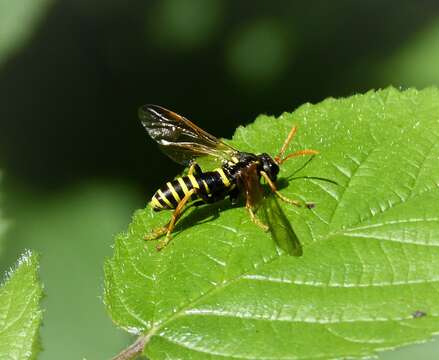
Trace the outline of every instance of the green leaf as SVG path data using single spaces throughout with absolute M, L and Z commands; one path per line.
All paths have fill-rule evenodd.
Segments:
M 48 8 L 52 4 L 53 0 L 22 0 L 18 1 L 0 0 L 0 65 L 9 58 L 8 57 L 24 45 L 29 38 Z
M 117 236 L 113 256 L 106 264 L 105 304 L 114 322 L 129 332 L 143 336 L 146 355 L 152 359 L 176 358 L 195 359 L 274 359 L 283 358 L 296 359 L 358 357 L 372 356 L 375 351 L 426 340 L 439 330 L 439 173 L 439 91 L 435 89 L 400 91 L 391 88 L 343 99 L 328 99 L 317 105 L 304 104 L 292 114 L 286 113 L 277 118 L 261 115 L 252 125 L 238 128 L 232 143 L 244 151 L 277 153 L 292 125 L 298 125 L 298 132 L 291 146 L 291 151 L 307 148 L 319 150 L 320 154 L 305 166 L 307 158 L 297 158 L 282 165 L 280 177 L 291 181 L 281 191 L 285 196 L 316 204 L 312 209 L 281 205 L 303 247 L 303 257 L 294 257 L 281 253 L 268 233 L 263 232 L 251 222 L 244 207 L 231 207 L 227 201 L 188 211 L 177 227 L 173 242 L 159 254 L 154 243 L 145 244 L 142 236 L 169 220 L 170 212 L 153 213 L 149 208 L 137 211 L 127 232 Z M 303 176 L 327 178 L 338 184 L 307 178 Z
M 38 333 L 42 318 L 42 312 L 39 306 L 39 302 L 42 296 L 42 287 L 38 279 L 38 261 L 37 256 L 28 251 L 21 256 L 18 261 L 16 267 L 8 274 L 5 282 L 0 288 L 0 353 L 2 359 L 17 359 L 21 360 L 26 359 L 34 359 L 39 349 L 39 337 Z
M 24 248 L 30 248 L 43 255 L 40 260 L 41 273 L 48 295 L 43 301 L 47 310 L 44 314 L 44 325 L 39 332 L 44 348 L 41 358 L 46 360 L 53 359 L 73 360 L 84 359 L 108 359 L 128 342 L 128 334 L 120 331 L 113 326 L 102 306 L 102 270 L 104 259 L 112 253 L 111 245 L 112 237 L 127 226 L 133 208 L 139 207 L 142 203 L 141 198 L 135 190 L 126 185 L 101 182 L 86 183 L 50 193 L 36 193 L 9 181 L 5 189 L 5 207 L 8 215 L 14 222 L 7 234 L 6 249 L 7 259 Z

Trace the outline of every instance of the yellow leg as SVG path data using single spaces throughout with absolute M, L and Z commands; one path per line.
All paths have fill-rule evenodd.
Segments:
M 290 199 L 281 194 L 277 189 L 276 186 L 266 173 L 263 171 L 261 171 L 261 174 L 267 182 L 272 191 L 274 192 L 276 196 L 277 196 L 283 201 L 290 204 L 297 206 L 301 206 L 301 205 L 300 201 Z
M 249 213 L 251 219 L 254 224 L 255 224 L 259 227 L 264 231 L 268 231 L 269 229 L 269 227 L 260 220 L 255 214 L 253 210 L 250 206 L 246 206 L 247 209 Z
M 168 227 L 169 223 L 167 225 L 153 230 L 150 234 L 144 236 L 144 240 L 150 241 L 158 238 L 167 232 Z
M 159 243 L 156 248 L 159 251 L 166 247 L 172 239 L 172 235 L 171 234 L 186 204 L 194 193 L 196 189 L 191 189 L 183 198 L 178 204 L 172 215 L 171 219 L 167 225 L 163 227 L 159 228 L 155 230 L 149 235 L 145 236 L 145 240 L 152 240 L 156 239 L 162 235 L 166 233 L 166 238 Z

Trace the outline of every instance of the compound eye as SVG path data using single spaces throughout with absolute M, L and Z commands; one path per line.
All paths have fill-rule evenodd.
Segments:
M 272 171 L 272 167 L 271 164 L 267 163 L 265 163 L 264 166 L 264 171 L 268 173 L 269 175 Z
M 279 167 L 275 164 L 274 163 L 270 165 L 272 175 L 274 176 L 272 177 L 276 177 L 278 175 L 279 171 Z

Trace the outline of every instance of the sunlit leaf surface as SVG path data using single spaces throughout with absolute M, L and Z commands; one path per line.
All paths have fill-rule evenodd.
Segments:
M 253 124 L 238 129 L 233 140 L 234 145 L 245 151 L 276 153 L 292 125 L 300 127 L 290 151 L 311 147 L 322 153 L 304 167 L 305 159 L 294 159 L 282 167 L 280 177 L 288 178 L 297 171 L 282 192 L 287 196 L 316 204 L 312 209 L 282 206 L 304 248 L 302 257 L 282 255 L 271 238 L 252 223 L 243 207 L 232 207 L 226 202 L 189 211 L 181 222 L 171 245 L 160 253 L 156 252 L 154 243 L 145 244 L 142 236 L 169 218 L 169 212 L 154 213 L 149 209 L 137 211 L 127 232 L 117 237 L 113 256 L 106 264 L 105 303 L 114 322 L 131 333 L 147 336 L 146 355 L 152 359 L 182 358 L 189 359 L 299 359 L 368 356 L 376 351 L 426 339 L 439 330 L 439 303 L 438 299 L 439 257 L 439 92 L 435 89 L 398 91 L 392 88 L 343 99 L 329 99 L 317 105 L 304 105 L 291 114 L 286 113 L 278 118 L 261 116 Z M 306 175 L 331 179 L 338 184 L 300 178 Z
M 38 332 L 42 317 L 42 312 L 39 305 L 42 294 L 42 288 L 38 278 L 38 262 L 37 257 L 30 252 L 26 252 L 19 260 L 16 266 L 7 276 L 5 281 L 0 288 L 0 358 L 7 360 L 18 359 L 16 360 L 34 359 L 39 349 Z
M 102 305 L 102 267 L 105 257 L 111 254 L 112 237 L 123 229 L 129 221 L 131 210 L 141 204 L 135 191 L 126 186 L 100 182 L 84 184 L 48 194 L 36 194 L 19 187 L 6 186 L 5 205 L 9 219 L 13 220 L 4 242 L 5 252 L 10 257 L 23 248 L 33 248 L 41 254 L 41 276 L 44 281 L 46 297 L 44 301 L 44 325 L 41 329 L 41 341 L 45 349 L 37 359 L 46 360 L 108 359 L 127 342 L 127 335 L 115 328 L 111 323 Z

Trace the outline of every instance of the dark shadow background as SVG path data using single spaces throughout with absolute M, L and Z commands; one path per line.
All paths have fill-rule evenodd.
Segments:
M 167 178 L 173 177 L 181 168 L 163 156 L 142 129 L 137 118 L 137 108 L 144 103 L 156 103 L 179 112 L 217 136 L 231 137 L 236 126 L 251 122 L 260 113 L 278 115 L 305 102 L 318 102 L 329 96 L 338 97 L 392 85 L 421 87 L 439 84 L 439 3 L 435 1 L 296 1 L 166 0 L 158 1 L 122 0 L 107 1 L 65 0 L 51 1 L 35 0 L 41 13 L 28 31 L 28 36 L 2 59 L 0 45 L 0 165 L 3 170 L 3 205 L 5 216 L 13 222 L 0 248 L 0 271 L 10 267 L 23 249 L 29 247 L 42 253 L 42 277 L 46 285 L 46 319 L 42 334 L 45 350 L 41 359 L 107 358 L 130 341 L 110 324 L 99 298 L 102 291 L 102 262 L 111 252 L 112 235 L 125 228 L 134 209 L 144 206 L 155 189 Z M 410 349 L 382 357 L 413 357 Z M 11 4 L 11 11 L 0 16 L 10 20 L 16 13 Z M 88 278 L 90 291 L 79 291 Z M 32 22 L 16 17 L 24 28 Z M 91 296 L 97 303 L 89 308 L 87 296 Z M 84 315 L 79 322 L 77 313 Z M 88 313 L 99 314 L 95 319 Z
M 137 120 L 137 108 L 144 103 L 158 103 L 186 115 L 216 135 L 230 137 L 238 125 L 250 122 L 260 113 L 276 114 L 293 109 L 304 102 L 317 102 L 329 96 L 346 96 L 373 88 L 389 86 L 389 82 L 376 76 L 376 67 L 439 15 L 439 3 L 432 1 L 370 1 L 361 3 L 349 1 L 279 1 L 275 3 L 248 1 L 193 0 L 187 1 L 94 1 L 90 2 L 61 0 L 55 3 L 35 30 L 30 41 L 2 67 L 0 74 L 0 160 L 8 173 L 23 180 L 27 185 L 49 191 L 91 177 L 115 178 L 137 183 L 148 193 L 166 176 L 172 176 L 176 170 L 175 165 L 160 166 L 164 159 L 157 153 L 155 145 L 147 139 Z

